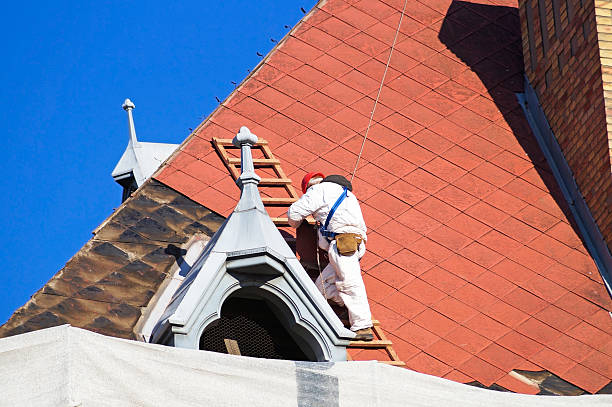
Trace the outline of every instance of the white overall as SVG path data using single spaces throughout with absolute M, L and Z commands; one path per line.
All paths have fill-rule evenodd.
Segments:
M 343 256 L 338 253 L 335 239 L 329 244 L 326 239 L 319 235 L 319 245 L 323 250 L 327 250 L 330 263 L 325 267 L 315 283 L 320 292 L 327 298 L 347 308 L 352 331 L 356 331 L 362 329 L 367 328 L 372 326 L 371 313 L 364 284 L 361 274 L 359 260 L 365 253 L 365 244 L 361 243 L 357 252 L 350 256 Z
M 357 252 L 350 256 L 343 256 L 338 253 L 335 239 L 330 243 L 319 233 L 319 247 L 328 252 L 330 262 L 324 269 L 315 282 L 316 286 L 326 298 L 347 307 L 352 331 L 368 328 L 372 326 L 370 309 L 359 263 L 359 259 L 365 254 L 365 243 L 361 243 Z M 288 213 L 289 223 L 295 228 L 309 215 L 313 215 L 318 222 L 324 223 L 329 211 L 344 189 L 336 183 L 324 182 L 310 187 L 304 195 L 289 208 Z M 332 232 L 341 233 L 356 233 L 366 240 L 366 226 L 356 197 L 350 191 L 346 199 L 338 207 L 329 224 L 329 228 Z

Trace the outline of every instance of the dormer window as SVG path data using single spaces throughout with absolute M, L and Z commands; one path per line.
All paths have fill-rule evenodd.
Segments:
M 251 149 L 258 139 L 244 126 L 232 142 L 241 148 L 241 174 L 237 182 L 241 189 L 241 197 L 235 209 L 211 239 L 182 282 L 152 332 L 151 342 L 179 347 L 266 358 L 318 361 L 346 360 L 346 347 L 355 334 L 344 327 L 325 299 L 321 295 L 265 210 L 258 190 L 259 176 L 255 174 Z

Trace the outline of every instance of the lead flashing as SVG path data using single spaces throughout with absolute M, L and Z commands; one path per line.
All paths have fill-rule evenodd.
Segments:
M 608 293 L 612 298 L 612 255 L 580 191 L 567 161 L 542 109 L 535 91 L 525 76 L 524 81 L 524 93 L 516 95 L 539 145 L 549 164 L 555 178 L 569 206 L 571 212 L 579 228 L 586 247 L 593 259 L 600 273 Z

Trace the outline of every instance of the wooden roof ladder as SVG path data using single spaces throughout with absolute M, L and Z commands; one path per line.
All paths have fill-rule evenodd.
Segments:
M 278 188 L 282 189 L 281 194 L 287 196 L 279 197 L 262 196 L 262 201 L 265 207 L 288 207 L 299 198 L 290 178 L 288 178 L 282 169 L 279 160 L 275 158 L 266 140 L 260 139 L 252 148 L 253 152 L 259 151 L 264 158 L 253 158 L 255 168 L 263 168 L 272 170 L 267 172 L 269 176 L 260 180 L 259 187 Z M 240 167 L 239 148 L 234 146 L 231 139 L 224 139 L 212 137 L 212 141 L 214 147 L 219 154 L 235 181 L 240 175 Z M 289 226 L 288 221 L 286 217 L 271 217 L 276 226 Z M 234 156 L 229 152 L 237 149 L 238 157 Z
M 260 180 L 259 187 L 281 188 L 280 193 L 286 197 L 261 196 L 265 207 L 288 207 L 299 198 L 290 178 L 288 178 L 281 167 L 280 162 L 273 154 L 266 140 L 260 139 L 252 148 L 253 153 L 262 157 L 253 159 L 255 168 L 262 168 L 269 176 Z M 356 349 L 384 349 L 391 360 L 380 362 L 396 366 L 405 366 L 405 363 L 400 360 L 393 349 L 391 341 L 387 339 L 378 320 L 373 320 L 373 331 L 376 338 L 371 342 L 359 341 L 352 341 L 347 348 Z M 234 146 L 231 139 L 225 139 L 212 137 L 213 145 L 225 164 L 234 180 L 237 180 L 240 175 L 240 148 Z M 287 217 L 271 217 L 277 227 L 289 226 Z M 347 359 L 351 359 L 347 351 Z
M 372 330 L 374 334 L 374 340 L 370 341 L 354 341 L 350 342 L 347 348 L 347 360 L 353 360 L 349 354 L 348 349 L 383 349 L 387 354 L 390 360 L 383 360 L 378 362 L 395 366 L 406 366 L 405 362 L 401 361 L 393 348 L 393 344 L 391 340 L 387 339 L 386 335 L 380 326 L 380 321 L 373 319 L 372 321 L 373 325 Z

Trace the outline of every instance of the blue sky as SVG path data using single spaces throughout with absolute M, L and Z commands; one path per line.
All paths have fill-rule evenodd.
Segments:
M 0 18 L 0 85 L 0 129 L 3 141 L 0 185 L 5 197 L 0 201 L 2 264 L 0 290 L 0 325 L 4 322 L 57 272 L 91 236 L 91 232 L 120 204 L 121 189 L 109 175 L 127 145 L 127 122 L 121 104 L 127 96 L 136 104 L 134 114 L 138 138 L 143 141 L 179 143 L 218 105 L 215 96 L 222 100 L 234 89 L 231 81 L 239 83 L 261 59 L 256 53 L 266 54 L 275 44 L 269 38 L 281 39 L 302 16 L 301 7 L 309 11 L 315 0 L 273 0 L 208 2 L 185 0 L 181 2 L 153 1 L 56 2 L 42 1 L 5 3 Z

